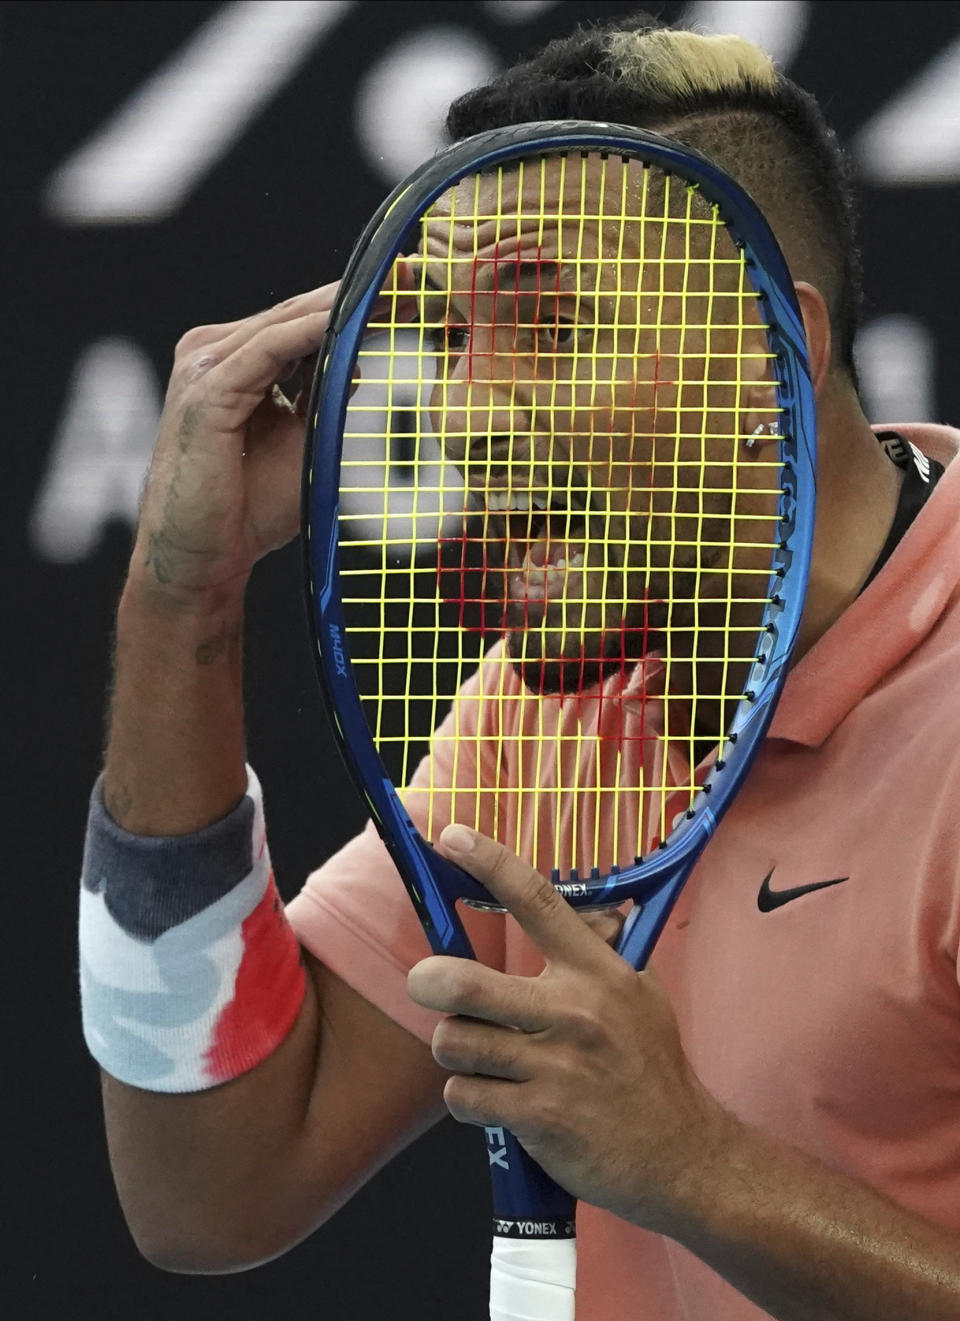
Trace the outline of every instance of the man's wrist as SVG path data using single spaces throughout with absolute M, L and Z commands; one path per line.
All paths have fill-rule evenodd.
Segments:
M 84 854 L 80 908 L 80 967 L 84 1033 L 92 1054 L 112 1077 L 149 1091 L 182 1092 L 204 1090 L 251 1070 L 276 1048 L 291 1030 L 305 993 L 305 975 L 296 938 L 286 919 L 270 865 L 260 786 L 251 770 L 245 795 L 228 815 L 187 836 L 137 836 L 117 825 L 104 808 L 98 784 L 92 796 Z
M 195 620 L 199 623 L 209 619 L 234 615 L 242 616 L 250 573 L 241 573 L 214 584 L 191 585 L 158 577 L 150 561 L 150 554 L 143 544 L 142 538 L 137 539 L 120 602 L 121 610 L 144 612 L 170 619 L 179 617 L 186 621 Z
M 688 1126 L 683 1151 L 673 1162 L 674 1168 L 665 1182 L 652 1214 L 648 1203 L 637 1216 L 630 1217 L 634 1222 L 686 1245 L 715 1231 L 718 1217 L 722 1220 L 724 1204 L 743 1192 L 739 1171 L 744 1163 L 744 1156 L 755 1136 L 753 1132 L 702 1087 L 697 1122 Z
M 143 582 L 141 574 L 131 571 L 118 608 L 115 650 L 115 678 L 105 770 L 104 798 L 111 815 L 118 824 L 138 835 L 183 835 L 209 825 L 231 810 L 243 795 L 246 784 L 242 686 L 243 636 L 243 601 L 238 594 L 202 605 L 197 597 L 183 600 Z

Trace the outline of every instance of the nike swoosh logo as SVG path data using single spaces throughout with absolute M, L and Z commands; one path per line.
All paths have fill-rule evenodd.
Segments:
M 806 894 L 836 885 L 848 880 L 846 876 L 782 890 L 774 891 L 770 889 L 770 881 L 775 868 L 772 868 L 763 881 L 758 894 L 757 904 L 760 912 L 770 912 Z

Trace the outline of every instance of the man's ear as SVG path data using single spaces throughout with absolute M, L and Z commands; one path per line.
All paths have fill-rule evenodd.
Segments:
M 813 384 L 817 396 L 821 393 L 831 366 L 832 338 L 829 312 L 824 298 L 815 287 L 805 282 L 797 282 L 794 286 L 803 319 Z

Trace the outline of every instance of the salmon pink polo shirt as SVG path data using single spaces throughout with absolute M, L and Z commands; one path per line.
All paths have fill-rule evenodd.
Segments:
M 770 731 L 742 790 L 690 878 L 655 952 L 653 965 L 671 998 L 688 1058 L 704 1085 L 740 1119 L 869 1184 L 905 1207 L 960 1235 L 960 466 L 960 433 L 943 427 L 898 425 L 896 429 L 947 470 L 878 576 L 790 673 Z M 405 974 L 428 950 L 409 900 L 378 837 L 370 827 L 310 876 L 287 912 L 302 944 L 354 989 L 427 1043 L 438 1018 L 408 1000 Z M 766 1315 L 681 1246 L 582 1204 L 578 1214 L 578 1321 L 758 1321 Z M 515 973 L 535 976 L 542 964 L 512 919 L 472 912 L 467 924 L 479 958 Z M 470 740 L 476 760 L 460 756 L 458 775 L 473 776 L 484 761 L 483 739 Z M 450 758 L 437 744 L 429 774 L 436 784 Z M 597 792 L 631 794 L 621 766 L 617 785 L 599 785 Z M 530 856 L 530 838 L 520 837 L 520 851 Z

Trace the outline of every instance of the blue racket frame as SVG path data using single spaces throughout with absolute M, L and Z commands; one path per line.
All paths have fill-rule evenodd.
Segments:
M 595 152 L 640 159 L 697 186 L 707 201 L 715 204 L 744 255 L 749 277 L 762 306 L 776 360 L 776 393 L 783 423 L 778 455 L 783 465 L 778 517 L 780 545 L 775 549 L 758 650 L 747 679 L 749 697 L 739 704 L 718 758 L 679 826 L 657 852 L 607 876 L 573 877 L 556 887 L 575 908 L 635 901 L 617 949 L 637 969 L 644 967 L 681 889 L 747 773 L 765 735 L 783 685 L 800 624 L 812 547 L 816 496 L 815 408 L 802 319 L 787 264 L 760 210 L 743 189 L 709 159 L 658 134 L 610 123 L 562 121 L 520 125 L 481 134 L 446 149 L 398 186 L 371 220 L 348 264 L 314 379 L 304 481 L 304 544 L 309 610 L 326 707 L 345 761 L 410 894 L 433 952 L 471 958 L 475 955 L 456 909 L 457 901 L 495 907 L 492 897 L 475 879 L 442 857 L 419 833 L 404 808 L 374 745 L 352 670 L 339 589 L 338 494 L 341 444 L 351 384 L 367 321 L 397 257 L 405 253 L 412 229 L 426 208 L 465 176 L 533 154 Z M 535 1225 L 550 1222 L 549 1236 L 573 1234 L 574 1202 L 527 1157 L 508 1131 L 488 1129 L 487 1139 L 494 1190 L 495 1232 L 512 1236 L 531 1234 Z

